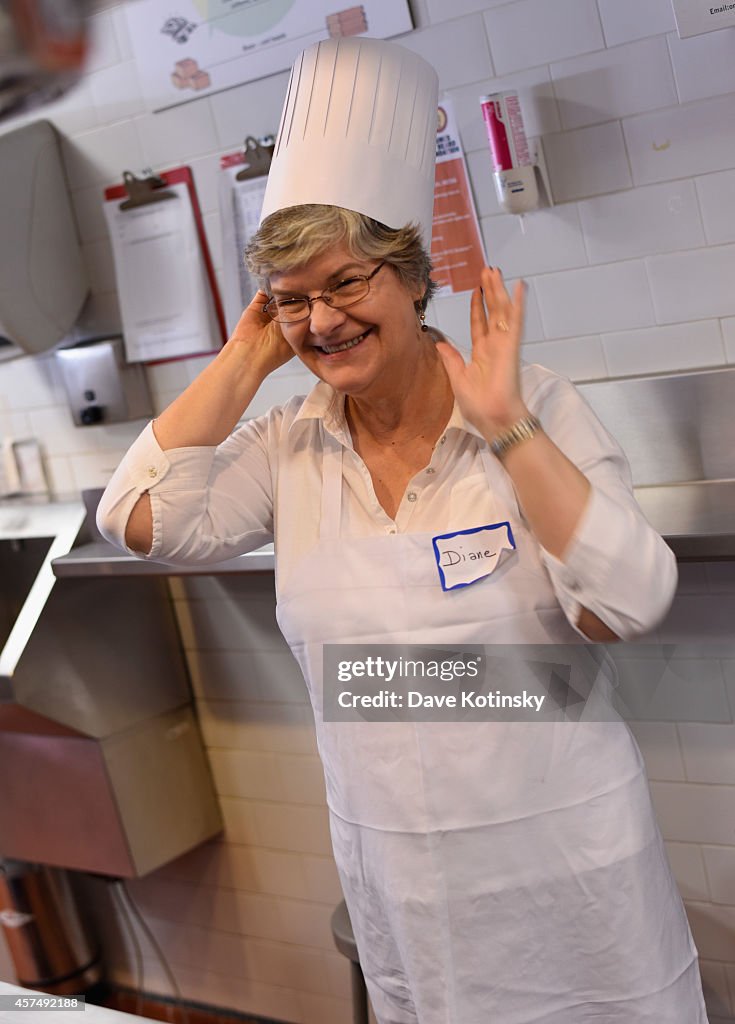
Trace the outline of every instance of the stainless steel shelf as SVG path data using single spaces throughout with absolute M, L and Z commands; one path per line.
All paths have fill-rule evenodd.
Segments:
M 52 561 L 53 572 L 58 578 L 100 576 L 154 576 L 217 575 L 234 573 L 269 572 L 274 571 L 274 559 L 273 546 L 269 545 L 247 554 L 221 562 L 189 566 L 174 566 L 159 562 L 136 558 L 102 540 L 78 546 L 66 555 Z

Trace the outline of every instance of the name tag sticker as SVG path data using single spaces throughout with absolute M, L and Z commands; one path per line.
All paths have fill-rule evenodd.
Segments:
M 431 539 L 442 589 L 448 591 L 469 585 L 490 575 L 516 546 L 509 521 L 479 527 L 436 536 Z

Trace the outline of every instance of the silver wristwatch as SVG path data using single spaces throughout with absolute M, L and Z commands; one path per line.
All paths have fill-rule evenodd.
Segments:
M 490 449 L 496 457 L 500 458 L 512 447 L 522 441 L 532 438 L 541 427 L 541 423 L 536 416 L 529 414 L 529 416 L 520 419 L 505 431 L 495 437 L 490 443 Z

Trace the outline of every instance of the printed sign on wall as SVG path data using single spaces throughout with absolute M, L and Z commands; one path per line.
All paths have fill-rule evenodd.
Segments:
M 684 38 L 735 25 L 735 2 L 731 0 L 673 0 L 673 5 L 676 18 L 678 31 L 680 38 Z
M 387 38 L 410 30 L 413 26 L 407 0 L 364 0 L 361 4 L 348 6 L 348 0 L 136 0 L 125 5 L 125 12 L 137 61 L 145 100 L 150 110 L 157 111 L 288 69 L 300 51 L 322 39 L 363 34 L 378 38 Z

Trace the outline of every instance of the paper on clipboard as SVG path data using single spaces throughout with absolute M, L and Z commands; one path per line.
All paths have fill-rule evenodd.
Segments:
M 245 160 L 242 153 L 222 156 L 219 194 L 220 218 L 222 229 L 225 315 L 228 332 L 232 333 L 244 309 L 251 301 L 259 287 L 257 279 L 249 273 L 243 257 L 244 251 L 258 228 L 267 179 L 267 175 L 237 181 L 237 174 L 242 170 Z
M 121 211 L 119 198 L 105 201 L 104 211 L 112 243 L 127 360 L 132 362 L 162 359 L 207 351 L 219 344 L 220 333 L 187 184 L 168 185 L 176 198 Z

